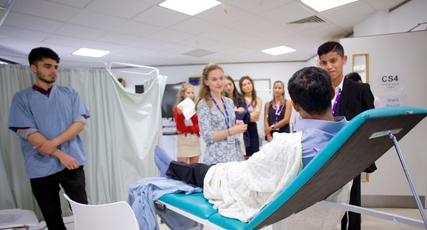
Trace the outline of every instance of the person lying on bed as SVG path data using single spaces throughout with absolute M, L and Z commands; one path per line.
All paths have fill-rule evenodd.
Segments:
M 326 144 L 347 122 L 344 117 L 333 117 L 331 110 L 331 99 L 334 93 L 329 75 L 325 70 L 315 67 L 306 67 L 296 72 L 288 82 L 288 89 L 294 109 L 301 114 L 302 119 L 297 122 L 294 128 L 295 133 L 275 133 L 272 141 L 264 146 L 247 161 L 222 163 L 214 165 L 209 165 L 198 163 L 191 165 L 175 161 L 162 149 L 157 146 L 155 150 L 155 162 L 160 171 L 161 175 L 166 175 L 174 179 L 183 181 L 203 188 L 204 197 L 210 201 L 222 216 L 238 219 L 243 222 L 247 222 L 282 191 Z

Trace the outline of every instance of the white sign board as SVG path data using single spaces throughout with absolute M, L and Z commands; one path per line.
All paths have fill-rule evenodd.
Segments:
M 379 73 L 376 75 L 377 83 L 377 90 L 382 91 L 396 91 L 403 90 L 404 88 L 404 78 L 403 74 L 395 73 Z
M 407 95 L 389 95 L 387 96 L 379 96 L 380 100 L 381 100 L 382 104 L 384 107 L 399 106 L 407 106 Z

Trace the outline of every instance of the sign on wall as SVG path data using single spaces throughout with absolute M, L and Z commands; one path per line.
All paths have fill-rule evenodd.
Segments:
M 389 95 L 387 96 L 379 96 L 380 99 L 384 107 L 399 106 L 407 106 L 407 95 Z
M 405 86 L 404 85 L 404 75 L 399 73 L 379 73 L 376 75 L 377 83 L 377 90 L 382 91 L 396 91 L 403 90 Z

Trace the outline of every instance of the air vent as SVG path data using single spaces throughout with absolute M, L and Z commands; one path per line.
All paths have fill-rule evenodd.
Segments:
M 317 16 L 313 16 L 309 17 L 295 21 L 288 23 L 289 24 L 299 24 L 316 23 L 325 23 L 325 21 Z
M 201 57 L 209 55 L 215 53 L 207 50 L 199 49 L 198 49 L 191 51 L 183 54 L 186 55 L 194 57 Z

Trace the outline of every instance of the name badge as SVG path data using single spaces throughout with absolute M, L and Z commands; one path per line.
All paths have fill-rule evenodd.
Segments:
M 235 139 L 234 135 L 233 136 L 229 136 L 228 135 L 227 140 L 229 144 L 234 144 L 235 143 Z

